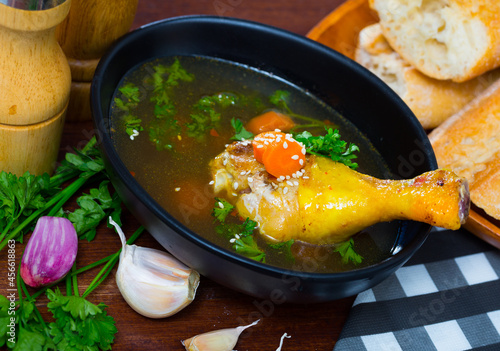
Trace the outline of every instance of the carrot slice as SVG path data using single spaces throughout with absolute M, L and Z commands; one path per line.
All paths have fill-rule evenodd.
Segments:
M 285 132 L 291 130 L 295 125 L 292 119 L 288 116 L 276 111 L 271 110 L 253 118 L 246 124 L 245 129 L 251 132 L 256 135 L 257 134 L 278 129 Z
M 219 134 L 216 129 L 212 128 L 210 131 L 210 135 L 215 137 L 219 137 Z
M 284 133 L 276 132 L 264 132 L 266 133 L 261 133 L 256 136 L 252 142 L 253 149 L 254 153 L 254 156 L 258 162 L 263 163 L 263 157 L 264 153 L 268 147 L 271 143 L 276 142 L 278 135 L 282 135 L 284 138 Z
M 305 160 L 305 154 L 303 145 L 291 137 L 291 135 L 280 132 L 267 132 L 259 134 L 255 137 L 252 143 L 254 152 L 254 156 L 256 160 L 264 164 L 266 171 L 277 178 L 282 177 L 291 176 L 303 167 Z

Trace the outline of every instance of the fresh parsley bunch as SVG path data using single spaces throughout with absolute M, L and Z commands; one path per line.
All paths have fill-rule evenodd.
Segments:
M 114 319 L 108 315 L 105 309 L 107 305 L 101 304 L 96 305 L 79 296 L 64 296 L 57 287 L 55 290 L 47 289 L 47 296 L 50 301 L 47 305 L 48 310 L 53 314 L 54 322 L 48 323 L 43 320 L 35 304 L 35 300 L 26 299 L 18 302 L 15 315 L 15 337 L 11 334 L 8 326 L 11 321 L 9 311 L 10 301 L 4 296 L 0 294 L 0 346 L 6 346 L 10 349 L 19 350 L 87 350 L 91 351 L 110 350 L 117 330 Z
M 64 159 L 51 178 L 48 174 L 37 175 L 37 176 L 27 173 L 19 177 L 10 173 L 0 172 L 0 251 L 12 239 L 22 242 L 23 236 L 33 229 L 39 217 L 44 216 L 65 216 L 74 224 L 80 239 L 84 237 L 90 241 L 95 237 L 96 228 L 103 219 L 112 216 L 114 220 L 120 223 L 121 207 L 121 200 L 116 193 L 111 194 L 108 188 L 109 180 L 105 170 L 101 154 L 96 147 L 96 140 L 94 136 L 82 150 L 74 150 L 74 153 L 67 153 Z M 100 183 L 97 188 L 92 188 L 88 194 L 83 194 L 76 199 L 78 207 L 72 212 L 63 212 L 63 206 L 85 185 Z M 67 184 L 64 188 L 60 188 L 63 184 Z

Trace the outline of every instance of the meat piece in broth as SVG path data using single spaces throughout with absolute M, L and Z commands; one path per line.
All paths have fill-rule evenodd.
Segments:
M 209 163 L 215 184 L 215 195 L 224 198 L 234 205 L 242 218 L 249 218 L 258 223 L 260 233 L 272 241 L 286 241 L 293 239 L 315 244 L 333 244 L 344 241 L 361 230 L 376 223 L 400 219 L 414 220 L 449 229 L 458 229 L 468 216 L 470 201 L 467 181 L 450 171 L 442 170 L 431 171 L 409 180 L 384 180 L 362 174 L 342 164 L 320 156 L 308 155 L 302 170 L 289 179 L 279 180 L 267 172 L 263 164 L 255 159 L 252 144 L 247 141 L 232 143 Z

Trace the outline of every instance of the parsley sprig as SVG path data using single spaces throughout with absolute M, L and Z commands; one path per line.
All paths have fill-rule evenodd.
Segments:
M 201 140 L 206 136 L 211 129 L 216 129 L 220 126 L 221 114 L 218 110 L 227 108 L 228 107 L 237 104 L 238 99 L 236 95 L 222 92 L 214 95 L 202 97 L 192 108 L 193 111 L 190 116 L 191 121 L 186 124 L 187 132 L 188 136 Z
M 339 132 L 337 129 L 333 130 L 332 128 L 326 128 L 327 133 L 325 135 L 313 136 L 310 132 L 306 131 L 294 135 L 294 139 L 304 144 L 306 149 L 307 153 L 322 156 L 326 156 L 337 162 L 340 162 L 351 168 L 356 169 L 358 164 L 351 161 L 357 157 L 354 152 L 359 151 L 359 147 L 353 143 L 347 144 L 347 141 L 342 140 Z
M 254 239 L 253 234 L 257 224 L 256 222 L 248 218 L 242 223 L 230 223 L 226 221 L 228 215 L 234 211 L 234 206 L 224 199 L 216 198 L 215 201 L 215 205 L 212 213 L 217 223 L 216 232 L 221 235 L 227 238 L 232 244 L 233 249 L 238 253 L 244 256 L 260 262 L 265 262 L 266 255 L 264 251 L 260 249 Z
M 237 223 L 226 220 L 229 215 L 234 212 L 235 207 L 225 200 L 220 198 L 215 198 L 215 203 L 212 214 L 217 224 L 215 231 L 220 235 L 228 239 L 232 245 L 232 248 L 238 253 L 244 256 L 260 262 L 266 263 L 266 252 L 258 244 L 254 237 L 255 230 L 257 229 L 257 223 L 247 217 L 242 223 Z M 274 250 L 276 254 L 283 255 L 289 260 L 294 260 L 291 250 L 294 240 L 290 240 L 285 242 L 268 244 L 268 250 Z
M 123 112 L 122 120 L 125 127 L 125 130 L 128 135 L 133 137 L 143 130 L 142 124 L 142 120 L 133 114 L 132 112 L 138 105 L 141 100 L 141 97 L 139 89 L 134 83 L 128 82 L 123 86 L 119 88 L 121 94 L 121 98 L 115 97 L 114 101 L 116 108 Z
M 337 252 L 341 255 L 342 259 L 342 263 L 346 264 L 350 262 L 355 263 L 353 264 L 358 264 L 362 263 L 363 259 L 363 257 L 357 253 L 354 249 L 354 242 L 353 238 L 350 238 L 350 239 L 342 243 L 337 244 L 332 251 Z
M 177 110 L 173 100 L 171 96 L 173 87 L 178 86 L 180 81 L 191 82 L 194 80 L 194 76 L 188 73 L 181 65 L 177 58 L 171 66 L 160 65 L 153 67 L 154 72 L 152 78 L 154 87 L 150 101 L 154 103 L 154 118 L 148 127 L 149 135 L 149 140 L 154 143 L 158 150 L 169 149 L 173 149 L 173 142 L 181 131 L 181 126 L 176 118 Z
M 235 135 L 230 139 L 233 140 L 237 140 L 239 141 L 253 139 L 254 135 L 254 134 L 247 130 L 245 128 L 242 121 L 238 119 L 232 117 L 231 121 L 231 125 L 235 131 Z

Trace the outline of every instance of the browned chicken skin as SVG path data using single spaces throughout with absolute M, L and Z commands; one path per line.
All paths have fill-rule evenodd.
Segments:
M 430 171 L 410 180 L 383 180 L 359 173 L 342 164 L 323 157 L 308 155 L 301 176 L 280 181 L 268 174 L 262 164 L 255 160 L 251 143 L 247 142 L 237 142 L 230 145 L 210 163 L 211 169 L 215 183 L 215 193 L 235 205 L 241 217 L 252 219 L 258 223 L 261 234 L 275 241 L 299 240 L 315 244 L 332 244 L 344 241 L 361 230 L 373 224 L 398 219 L 410 219 L 449 229 L 458 229 L 468 216 L 470 201 L 467 181 L 450 171 L 442 170 Z

